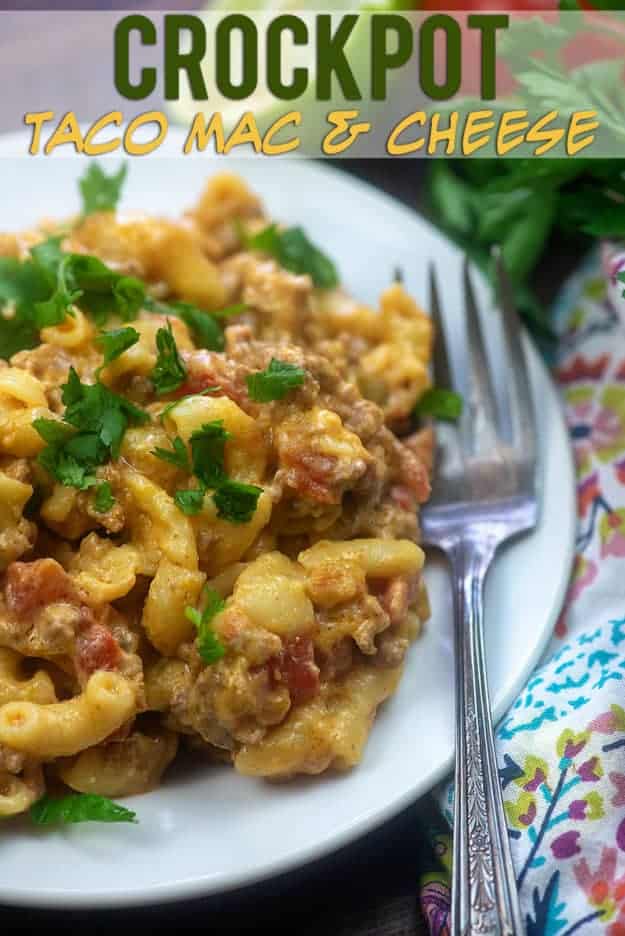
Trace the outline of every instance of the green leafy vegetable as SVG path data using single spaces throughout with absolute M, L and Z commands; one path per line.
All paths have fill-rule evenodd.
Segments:
M 225 344 L 223 330 L 213 315 L 189 303 L 177 302 L 170 307 L 170 312 L 182 319 L 189 329 L 197 346 L 210 350 L 223 351 Z
M 225 519 L 234 524 L 240 524 L 249 522 L 255 512 L 258 500 L 263 489 L 253 485 L 227 479 L 221 484 L 212 496 L 218 512 L 218 517 Z
M 39 326 L 36 318 L 35 305 L 49 298 L 54 289 L 55 278 L 51 281 L 45 270 L 32 260 L 21 261 L 11 257 L 0 257 L 0 358 L 8 359 L 18 351 L 32 348 L 38 343 L 39 333 Z
M 149 415 L 124 398 L 115 394 L 99 382 L 92 384 L 83 384 L 72 366 L 69 373 L 67 382 L 62 389 L 62 400 L 66 408 L 62 422 L 51 420 L 35 420 L 32 425 L 48 445 L 39 453 L 38 462 L 62 484 L 84 490 L 97 484 L 93 469 L 111 459 L 117 458 L 123 436 L 129 424 L 140 424 L 149 421 Z
M 135 318 L 142 306 L 146 295 L 145 285 L 138 279 L 117 274 L 96 257 L 78 254 L 68 254 L 63 262 L 67 264 L 65 274 L 70 285 L 81 292 L 77 302 L 78 306 L 99 325 L 103 325 L 110 316 L 117 315 L 124 321 L 129 321 Z
M 206 492 L 203 487 L 188 489 L 180 489 L 174 492 L 174 501 L 180 510 L 185 514 L 189 516 L 195 515 L 202 509 L 204 498 Z
M 172 449 L 169 450 L 159 447 L 153 450 L 152 454 L 160 459 L 173 465 L 181 470 L 191 473 L 191 467 L 187 450 L 183 440 L 180 436 L 176 436 L 172 441 Z
M 238 303 L 231 306 L 226 307 L 220 310 L 216 310 L 211 313 L 216 319 L 230 318 L 245 313 L 249 307 L 244 303 Z
M 75 435 L 75 429 L 71 426 L 59 420 L 38 418 L 33 421 L 32 425 L 44 441 L 49 444 L 54 445 L 63 443 Z
M 169 320 L 166 328 L 159 328 L 156 337 L 156 345 L 158 354 L 156 364 L 150 376 L 155 388 L 157 395 L 162 396 L 173 392 L 183 384 L 187 376 L 187 371 L 177 347 Z
M 109 482 L 105 481 L 98 485 L 95 493 L 94 502 L 95 510 L 100 513 L 106 513 L 111 510 L 115 503 L 115 498 L 112 492 L 111 486 Z
M 83 202 L 83 215 L 88 215 L 95 212 L 114 211 L 120 199 L 127 172 L 127 164 L 123 164 L 116 173 L 108 175 L 101 169 L 99 163 L 93 162 L 79 181 L 79 186 Z
M 35 304 L 35 320 L 38 327 L 43 328 L 60 324 L 66 316 L 73 314 L 72 307 L 83 294 L 81 289 L 75 287 L 70 271 L 71 255 L 65 255 L 58 265 L 56 287 L 49 299 Z
M 266 370 L 246 376 L 246 381 L 249 395 L 252 400 L 259 402 L 265 402 L 283 399 L 291 390 L 296 388 L 304 382 L 306 371 L 299 366 L 273 358 Z
M 118 804 L 106 797 L 94 794 L 73 793 L 59 798 L 55 798 L 45 795 L 31 806 L 29 813 L 32 821 L 37 825 L 43 826 L 61 824 L 70 824 L 88 821 L 107 822 L 137 822 L 136 813 Z
M 297 274 L 309 274 L 315 286 L 322 288 L 331 288 L 338 285 L 339 279 L 337 269 L 331 260 L 309 240 L 301 226 L 280 230 L 274 223 L 254 235 L 247 235 L 244 230 L 240 229 L 241 236 L 246 247 L 263 251 L 275 257 L 283 267 Z
M 463 403 L 461 395 L 448 389 L 432 387 L 425 392 L 418 401 L 414 410 L 414 415 L 418 417 L 429 417 L 444 421 L 456 421 L 461 415 Z
M 103 366 L 108 365 L 136 343 L 139 341 L 139 333 L 131 326 L 115 329 L 104 332 L 98 336 L 95 340 L 102 348 L 104 357 Z
M 142 282 L 132 277 L 120 276 L 96 257 L 62 252 L 60 236 L 53 236 L 31 248 L 30 258 L 20 261 L 14 258 L 0 258 L 0 357 L 8 358 L 18 351 L 34 347 L 39 340 L 39 331 L 43 328 L 60 324 L 75 305 L 92 318 L 96 324 L 103 325 L 109 317 L 115 315 L 126 321 L 134 319 L 146 299 L 146 288 Z
M 193 472 L 206 487 L 217 487 L 225 478 L 224 460 L 225 442 L 232 436 L 225 428 L 222 419 L 204 424 L 190 435 L 190 444 L 192 456 Z
M 432 219 L 459 243 L 495 285 L 494 268 L 490 261 L 490 247 L 496 243 L 502 247 L 504 261 L 511 275 L 517 308 L 535 337 L 545 345 L 554 339 L 544 308 L 532 291 L 530 278 L 538 263 L 547 255 L 550 238 L 558 231 L 575 240 L 574 248 L 581 252 L 591 238 L 625 238 L 625 165 L 622 159 L 560 158 L 535 158 L 434 160 L 429 175 L 429 208 Z M 606 25 L 579 17 L 550 17 L 530 16 L 515 20 L 498 40 L 498 52 L 519 84 L 523 107 L 536 116 L 555 110 L 564 117 L 575 111 L 594 111 L 598 122 L 597 142 L 605 150 L 609 141 L 614 152 L 622 150 L 625 134 L 625 106 L 622 90 L 622 56 L 598 59 L 571 69 L 568 54 L 572 37 L 592 42 L 596 34 L 602 42 Z M 578 9 L 577 0 L 561 0 L 560 9 Z
M 185 615 L 190 622 L 196 627 L 198 636 L 198 649 L 200 656 L 204 662 L 210 665 L 216 662 L 224 656 L 225 648 L 210 625 L 214 617 L 225 608 L 225 603 L 221 597 L 215 590 L 205 587 L 203 595 L 205 605 L 202 613 L 192 607 L 186 606 Z

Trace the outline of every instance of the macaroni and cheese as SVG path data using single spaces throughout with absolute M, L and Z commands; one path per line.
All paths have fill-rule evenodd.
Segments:
M 257 197 L 234 175 L 211 178 L 197 205 L 177 221 L 97 210 L 66 223 L 0 239 L 0 263 L 15 276 L 15 295 L 0 312 L 0 817 L 25 811 L 50 785 L 108 797 L 139 793 L 156 786 L 179 749 L 188 748 L 256 777 L 281 777 L 350 768 L 360 760 L 376 709 L 398 685 L 406 652 L 428 615 L 417 511 L 428 495 L 432 439 L 429 430 L 411 431 L 411 412 L 427 386 L 432 334 L 430 320 L 397 282 L 387 288 L 376 311 L 352 299 L 338 284 L 327 260 L 300 231 L 270 224 Z

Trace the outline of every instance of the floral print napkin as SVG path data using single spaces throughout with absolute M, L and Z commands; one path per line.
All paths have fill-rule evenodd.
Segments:
M 497 729 L 497 740 L 501 782 L 527 936 L 625 935 L 625 323 L 613 253 L 603 251 L 602 264 L 596 255 L 568 282 L 554 313 L 560 340 L 554 375 L 560 386 L 577 467 L 578 536 L 575 563 L 569 593 L 544 660 Z M 421 905 L 433 936 L 448 933 L 450 836 L 439 831 L 430 839 L 440 867 L 421 879 Z M 451 821 L 453 789 L 449 786 L 442 794 L 444 813 Z

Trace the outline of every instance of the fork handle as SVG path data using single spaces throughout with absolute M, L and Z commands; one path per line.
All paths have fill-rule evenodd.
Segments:
M 496 759 L 486 672 L 483 635 L 483 588 L 485 577 L 496 548 L 496 541 L 476 535 L 459 541 L 448 550 L 454 578 L 455 653 L 456 667 L 456 747 L 452 903 L 452 936 L 521 936 L 524 932 L 510 850 Z

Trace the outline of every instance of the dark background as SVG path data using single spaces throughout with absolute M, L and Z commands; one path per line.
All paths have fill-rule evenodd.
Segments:
M 417 905 L 419 873 L 432 867 L 424 833 L 429 823 L 438 819 L 433 803 L 427 800 L 409 808 L 385 826 L 339 852 L 308 867 L 251 888 L 207 900 L 136 910 L 79 912 L 49 912 L 0 908 L 0 935 L 63 927 L 64 933 L 100 934 L 121 926 L 135 930 L 168 928 L 169 932 L 199 930 L 212 934 L 245 933 L 268 929 L 272 934 L 302 936 L 413 936 L 426 933 Z M 66 30 L 54 29 L 54 19 L 45 15 L 46 29 L 33 32 L 14 15 L 4 12 L 0 19 L 0 133 L 20 129 L 22 115 L 28 110 L 49 109 L 64 112 L 70 99 L 80 118 L 80 108 L 74 105 L 77 92 L 92 115 L 104 112 L 110 103 L 110 78 L 103 54 L 102 36 L 87 27 L 68 37 Z M 426 164 L 423 160 L 346 160 L 338 162 L 340 169 L 355 174 L 419 211 L 425 204 Z M 547 253 L 550 262 L 537 272 L 537 287 L 543 298 L 549 300 L 576 258 L 574 249 L 555 243 Z M 81 9 L 178 8 L 189 9 L 197 5 L 193 0 L 161 2 L 64 2 L 60 3 L 20 2 L 19 10 Z M 72 60 L 74 55 L 92 63 L 92 78 L 87 87 L 77 91 Z M 0 11 L 15 9 L 18 4 L 0 3 Z M 207 849 L 219 848 L 219 842 L 206 842 Z M 2 872 L 3 849 L 0 837 L 0 876 Z M 207 799 L 206 809 L 220 807 Z M 122 853 L 111 859 L 124 861 Z

